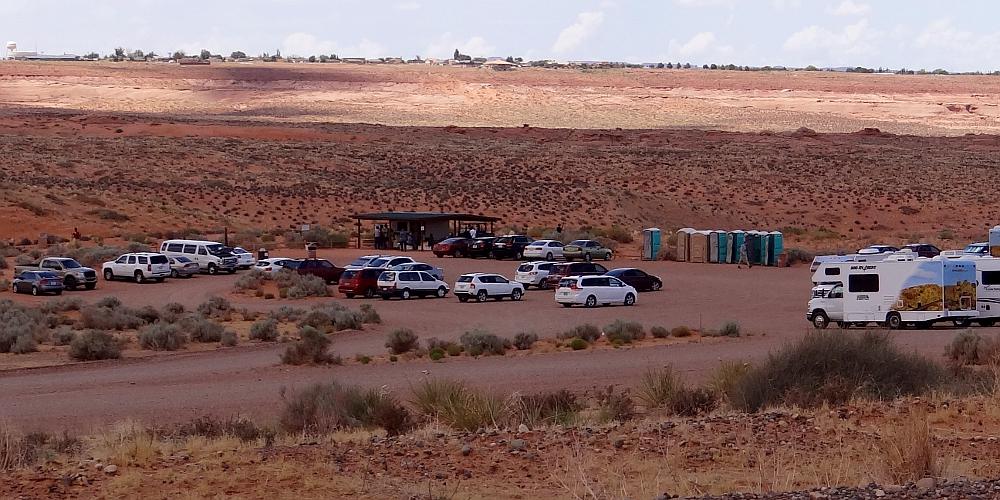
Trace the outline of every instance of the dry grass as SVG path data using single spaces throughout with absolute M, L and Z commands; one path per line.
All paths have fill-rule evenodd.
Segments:
M 937 455 L 928 423 L 928 413 L 922 408 L 915 408 L 910 414 L 905 416 L 898 424 L 887 426 L 883 431 L 879 444 L 883 459 L 884 472 L 887 478 L 897 484 L 918 480 L 924 477 L 935 477 L 942 474 L 943 466 Z

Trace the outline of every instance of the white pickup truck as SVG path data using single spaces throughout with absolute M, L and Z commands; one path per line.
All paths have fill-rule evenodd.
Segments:
M 27 271 L 50 271 L 55 273 L 62 277 L 66 289 L 73 290 L 80 286 L 84 287 L 88 290 L 93 290 L 97 284 L 97 274 L 94 269 L 83 266 L 74 259 L 65 257 L 48 257 L 42 259 L 38 264 L 26 266 L 15 266 L 15 276 Z

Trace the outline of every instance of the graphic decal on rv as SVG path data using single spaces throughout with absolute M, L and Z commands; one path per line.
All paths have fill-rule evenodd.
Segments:
M 945 263 L 942 277 L 941 264 L 937 262 L 928 262 L 920 264 L 909 278 L 905 282 L 892 311 L 919 311 L 974 310 L 976 302 L 976 282 L 975 265 L 964 262 Z

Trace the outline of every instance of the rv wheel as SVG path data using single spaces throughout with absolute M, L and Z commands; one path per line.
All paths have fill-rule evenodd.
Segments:
M 886 326 L 890 329 L 894 330 L 902 328 L 902 323 L 901 316 L 896 312 L 892 312 L 887 315 L 886 320 Z
M 966 328 L 970 326 L 971 322 L 968 318 L 962 318 L 960 319 L 955 319 L 952 321 L 954 326 L 960 328 Z
M 812 322 L 815 328 L 820 330 L 825 329 L 829 326 L 829 319 L 825 312 L 821 311 L 815 313 L 813 317 Z
M 991 327 L 995 325 L 995 319 L 987 319 L 985 320 L 981 320 L 980 319 L 979 324 L 984 327 Z

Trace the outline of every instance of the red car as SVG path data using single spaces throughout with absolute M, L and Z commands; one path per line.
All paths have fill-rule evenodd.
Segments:
M 294 269 L 299 275 L 312 275 L 320 277 L 329 284 L 337 283 L 344 271 L 344 268 L 337 267 L 329 261 L 324 259 L 304 259 L 296 262 Z M 289 266 L 290 270 L 293 267 Z
M 339 281 L 338 291 L 343 294 L 348 298 L 352 298 L 358 295 L 362 295 L 366 298 L 374 298 L 378 293 L 378 287 L 377 283 L 379 275 L 386 269 L 378 268 L 364 268 L 360 269 L 348 269 L 343 272 Z
M 467 238 L 454 237 L 443 240 L 432 247 L 432 250 L 435 255 L 440 258 L 446 255 L 454 257 L 461 257 L 469 255 L 469 247 L 472 240 Z

